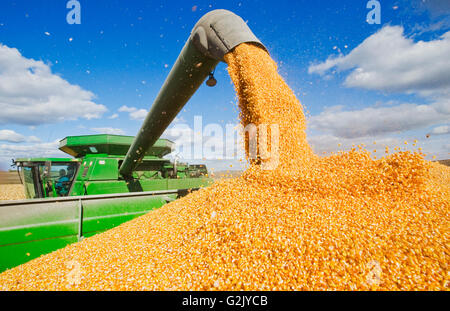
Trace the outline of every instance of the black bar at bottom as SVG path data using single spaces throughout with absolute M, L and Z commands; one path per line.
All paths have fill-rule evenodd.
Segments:
M 272 310 L 333 310 L 339 308 L 363 310 L 370 306 L 370 309 L 381 310 L 387 310 L 387 306 L 391 305 L 393 301 L 402 303 L 403 310 L 408 303 L 417 307 L 421 302 L 426 301 L 428 309 L 432 309 L 431 305 L 439 306 L 439 299 L 443 300 L 448 296 L 448 292 L 268 292 L 255 291 L 251 292 L 63 292 L 22 292 L 16 293 L 0 292 L 0 298 L 4 304 L 10 298 L 16 308 L 28 303 L 37 304 L 42 297 L 42 304 L 48 303 L 49 299 L 54 303 L 61 306 L 57 299 L 61 299 L 62 304 L 72 301 L 77 304 L 85 301 L 90 310 L 97 303 L 101 306 L 112 304 L 119 306 L 122 302 L 127 309 L 146 310 Z M 84 298 L 94 298 L 88 300 L 68 298 Z M 29 295 L 31 299 L 22 299 Z

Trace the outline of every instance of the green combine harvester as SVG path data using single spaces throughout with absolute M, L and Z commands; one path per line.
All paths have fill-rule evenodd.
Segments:
M 15 163 L 19 170 L 28 200 L 0 202 L 0 272 L 83 239 L 105 231 L 146 213 L 197 189 L 212 184 L 205 165 L 191 165 L 169 161 L 163 157 L 172 151 L 173 143 L 160 137 L 201 84 L 209 77 L 206 84 L 213 87 L 216 83 L 213 74 L 216 65 L 235 47 L 242 43 L 253 43 L 265 48 L 252 32 L 242 18 L 227 10 L 215 10 L 208 13 L 198 21 L 154 102 L 136 137 L 108 135 L 74 136 L 63 139 L 58 148 L 74 158 L 46 158 L 15 159 Z
M 146 151 L 143 159 L 135 169 L 129 178 L 120 177 L 119 168 L 134 138 L 128 136 L 108 135 L 95 135 L 67 137 L 60 142 L 60 150 L 75 158 L 44 158 L 16 159 L 15 164 L 20 170 L 20 174 L 27 198 L 31 199 L 110 194 L 199 188 L 206 185 L 211 181 L 207 178 L 208 173 L 205 165 L 190 165 L 173 162 L 162 157 L 172 152 L 173 142 L 165 139 L 160 139 Z

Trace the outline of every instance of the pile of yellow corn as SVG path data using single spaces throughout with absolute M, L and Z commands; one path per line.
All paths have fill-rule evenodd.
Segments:
M 23 185 L 19 184 L 0 184 L 0 201 L 5 200 L 17 200 L 26 199 L 23 187 Z
M 391 290 L 448 290 L 450 173 L 447 167 L 425 161 L 421 153 L 399 152 L 378 160 L 372 159 L 369 153 L 361 149 L 338 153 L 329 157 L 319 157 L 314 154 L 306 141 L 304 116 L 299 102 L 277 72 L 276 64 L 264 50 L 249 44 L 242 44 L 226 56 L 230 74 L 239 96 L 242 124 L 279 124 L 280 139 L 279 164 L 275 170 L 261 170 L 261 161 L 255 161 L 241 177 L 221 181 L 111 230 L 32 261 L 0 275 L 0 289 L 79 290 L 107 289 L 126 290 L 362 290 L 370 289 Z

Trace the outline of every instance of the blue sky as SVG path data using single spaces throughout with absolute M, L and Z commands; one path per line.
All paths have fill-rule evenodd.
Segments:
M 367 0 L 326 1 L 170 1 L 81 0 L 81 25 L 69 25 L 66 21 L 66 0 L 1 0 L 0 6 L 0 168 L 6 169 L 10 158 L 28 155 L 58 155 L 55 141 L 71 135 L 85 135 L 108 131 L 134 136 L 142 122 L 143 109 L 148 110 L 196 21 L 209 10 L 221 8 L 231 10 L 243 18 L 279 64 L 279 71 L 303 104 L 310 120 L 309 139 L 318 152 L 329 152 L 349 148 L 353 143 L 378 141 L 387 145 L 401 144 L 405 140 L 417 139 L 425 151 L 440 158 L 450 158 L 449 130 L 450 116 L 450 74 L 443 69 L 450 68 L 449 36 L 444 36 L 450 29 L 450 6 L 447 1 L 381 1 L 381 24 L 367 24 Z M 178 122 L 192 127 L 196 115 L 203 116 L 203 123 L 237 123 L 236 97 L 224 63 L 215 70 L 218 84 L 215 88 L 201 87 L 179 115 Z M 227 164 L 208 161 L 210 165 L 223 169 Z M 392 57 L 398 57 L 397 69 L 389 63 Z

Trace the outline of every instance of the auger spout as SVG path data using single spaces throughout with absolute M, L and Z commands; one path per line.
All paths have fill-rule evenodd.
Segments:
M 214 10 L 204 15 L 197 23 L 171 70 L 153 104 L 131 146 L 120 168 L 120 174 L 125 177 L 129 177 L 138 164 L 142 161 L 146 150 L 152 146 L 167 128 L 179 112 L 213 70 L 220 61 L 224 61 L 224 56 L 235 47 L 242 43 L 255 43 L 264 47 L 241 17 L 227 10 Z

